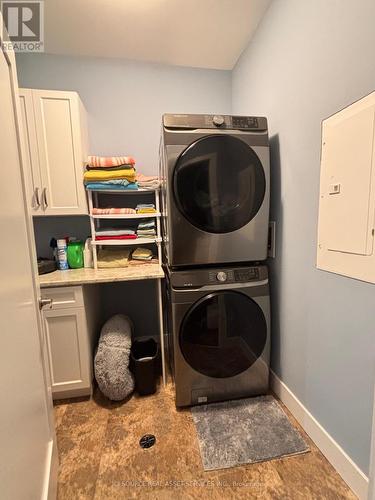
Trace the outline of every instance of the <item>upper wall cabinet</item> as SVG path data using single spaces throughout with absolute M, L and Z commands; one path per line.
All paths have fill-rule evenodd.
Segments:
M 33 215 L 65 215 L 88 214 L 85 191 L 83 181 L 84 163 L 87 157 L 87 140 L 86 113 L 78 94 L 73 92 L 25 89 L 20 89 L 20 96 L 24 133 L 24 159 L 29 205 Z
M 318 268 L 375 283 L 374 229 L 375 225 L 375 151 L 374 147 L 375 129 L 375 92 L 369 95 L 323 121 L 322 128 L 321 173 L 317 262 Z

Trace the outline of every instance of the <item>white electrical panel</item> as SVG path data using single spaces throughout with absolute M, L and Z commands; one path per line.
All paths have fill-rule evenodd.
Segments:
M 375 223 L 375 149 L 374 145 L 375 125 L 375 91 L 323 121 L 322 126 L 321 169 L 317 261 L 317 268 L 375 283 L 374 227 Z

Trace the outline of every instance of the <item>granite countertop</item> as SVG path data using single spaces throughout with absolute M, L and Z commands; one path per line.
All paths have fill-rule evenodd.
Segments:
M 164 277 L 164 273 L 158 262 L 154 263 L 132 264 L 125 268 L 116 268 L 100 269 L 96 270 L 91 268 L 71 269 L 62 271 L 57 270 L 53 272 L 39 276 L 39 281 L 41 288 L 90 284 L 112 282 L 141 280 L 152 279 L 159 279 Z

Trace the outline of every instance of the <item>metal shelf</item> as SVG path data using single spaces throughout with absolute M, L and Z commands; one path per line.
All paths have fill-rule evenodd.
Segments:
M 159 188 L 151 189 L 142 188 L 138 190 L 87 190 L 89 208 L 91 233 L 93 249 L 93 254 L 94 268 L 97 269 L 97 248 L 101 246 L 130 246 L 156 244 L 159 263 L 161 265 L 161 244 L 162 239 L 161 234 Z M 113 214 L 93 215 L 92 211 L 94 207 L 100 207 L 100 200 L 98 196 L 101 193 L 121 195 L 125 199 L 129 195 L 150 193 L 154 196 L 156 213 L 134 214 Z M 102 220 L 112 220 L 130 220 L 155 219 L 156 225 L 156 236 L 151 238 L 141 237 L 134 239 L 114 240 L 116 239 L 98 240 L 94 239 L 100 234 L 96 231 L 100 226 Z M 124 199 L 124 206 L 127 204 Z
M 101 246 L 99 245 L 114 246 L 130 246 L 146 244 L 160 243 L 161 242 L 161 238 L 155 237 L 157 238 L 145 238 L 139 237 L 135 239 L 123 240 L 100 240 L 92 241 L 92 245 Z
M 125 189 L 121 190 L 109 189 L 100 189 L 96 190 L 90 189 L 86 189 L 87 193 L 100 193 L 125 195 L 130 194 L 149 193 L 153 193 L 159 190 L 159 186 L 158 188 L 147 188 L 131 189 L 127 190 Z
M 94 215 L 90 215 L 91 218 L 96 219 L 138 219 L 151 218 L 160 217 L 161 215 L 158 211 L 157 213 L 131 214 L 112 214 Z
M 97 271 L 97 255 L 98 247 L 103 246 L 132 246 L 152 244 L 156 244 L 157 248 L 158 262 L 157 267 L 159 273 L 161 270 L 162 259 L 161 252 L 161 240 L 162 242 L 161 232 L 159 187 L 150 189 L 142 188 L 135 190 L 87 190 L 87 194 L 89 207 L 91 233 L 92 239 L 94 268 L 93 272 L 98 274 L 103 270 Z M 156 224 L 156 232 L 157 236 L 152 238 L 138 238 L 130 240 L 105 240 L 99 241 L 95 240 L 97 226 L 100 227 L 100 219 L 144 219 L 155 218 Z M 101 193 L 126 196 L 131 195 L 153 194 L 155 202 L 156 213 L 140 214 L 113 214 L 93 215 L 92 210 L 94 206 L 99 207 L 99 194 Z M 164 353 L 163 309 L 162 298 L 161 279 L 157 279 L 157 293 L 159 320 L 160 340 L 162 363 L 162 368 L 163 384 L 166 385 L 166 377 Z M 113 274 L 114 269 L 111 269 L 111 275 L 121 275 L 124 271 L 120 270 Z M 135 266 L 141 276 L 142 270 L 146 264 L 143 266 Z M 113 281 L 117 281 L 114 277 Z

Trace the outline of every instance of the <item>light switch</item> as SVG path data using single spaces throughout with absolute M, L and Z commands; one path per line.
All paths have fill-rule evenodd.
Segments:
M 335 194 L 339 194 L 341 190 L 341 186 L 338 182 L 337 184 L 331 184 L 329 189 L 329 193 L 330 195 Z

